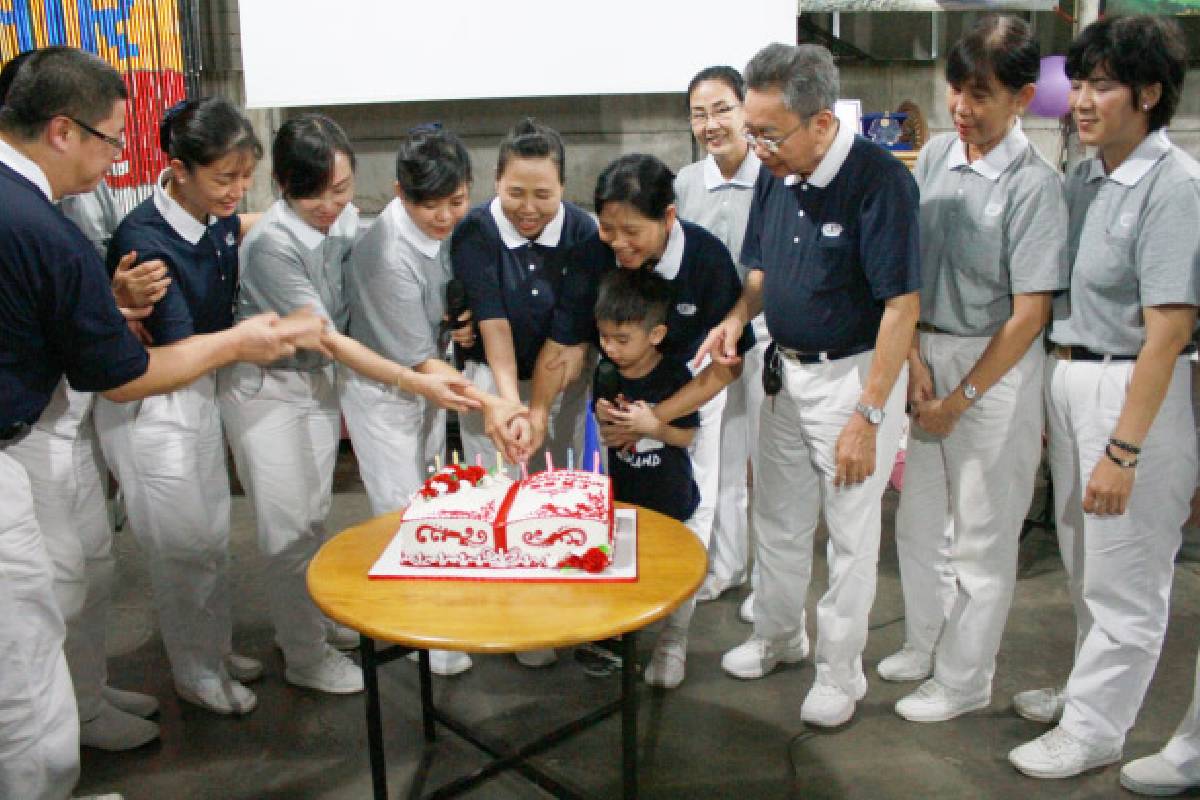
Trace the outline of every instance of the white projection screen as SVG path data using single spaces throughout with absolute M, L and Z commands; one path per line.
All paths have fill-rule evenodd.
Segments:
M 334 0 L 240 0 L 241 44 L 248 106 L 257 108 L 430 100 L 682 92 L 695 71 L 720 62 L 740 67 L 762 46 L 772 41 L 795 42 L 797 0 L 600 0 Z

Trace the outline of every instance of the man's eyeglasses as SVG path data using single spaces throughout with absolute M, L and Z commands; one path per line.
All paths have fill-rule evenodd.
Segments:
M 800 123 L 789 131 L 781 136 L 777 137 L 768 137 L 754 134 L 748 129 L 743 131 L 742 135 L 751 146 L 755 148 L 761 148 L 767 152 L 774 154 L 785 141 L 795 133 L 807 124 L 807 120 Z
M 722 105 L 713 108 L 711 111 L 701 110 L 693 110 L 690 115 L 690 120 L 692 124 L 705 124 L 711 119 L 718 122 L 727 122 L 731 117 L 737 106 L 726 105 Z
M 126 143 L 123 133 L 120 137 L 114 137 L 104 133 L 74 117 L 67 117 L 73 122 L 86 132 L 101 140 L 118 151 L 125 151 Z

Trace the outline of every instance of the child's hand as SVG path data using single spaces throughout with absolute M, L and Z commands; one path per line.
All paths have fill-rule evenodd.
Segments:
M 614 410 L 612 414 L 614 421 L 613 426 L 618 432 L 622 432 L 640 437 L 648 437 L 655 438 L 660 424 L 649 405 L 644 401 L 639 400 L 632 403 L 625 403 L 623 408 Z
M 617 416 L 628 405 L 622 396 L 618 396 L 615 403 L 602 399 L 597 400 L 595 411 L 601 442 L 607 447 L 619 449 L 631 450 L 638 439 L 639 435 L 630 431 L 626 427 L 617 425 Z

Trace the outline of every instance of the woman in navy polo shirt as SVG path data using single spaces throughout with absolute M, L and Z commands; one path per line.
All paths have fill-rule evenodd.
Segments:
M 260 676 L 261 663 L 232 653 L 228 554 L 230 497 L 214 374 L 207 374 L 186 388 L 125 406 L 99 399 L 94 413 L 106 459 L 122 484 L 131 527 L 146 551 L 163 640 L 171 663 L 176 690 L 182 699 L 221 714 L 248 713 L 256 704 L 255 695 L 240 682 Z M 238 275 L 238 243 L 252 221 L 235 213 L 263 151 L 247 119 L 229 101 L 216 97 L 183 102 L 169 110 L 160 127 L 160 142 L 171 163 L 155 184 L 152 196 L 132 211 L 115 232 L 107 255 L 110 272 L 122 256 L 135 251 L 139 261 L 161 259 L 168 267 L 172 283 L 143 325 L 156 344 L 163 345 L 232 327 Z

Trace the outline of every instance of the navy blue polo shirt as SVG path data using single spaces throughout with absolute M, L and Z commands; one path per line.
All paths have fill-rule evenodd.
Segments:
M 539 351 L 549 334 L 556 301 L 563 276 L 562 253 L 597 230 L 595 223 L 585 211 L 570 203 L 562 203 L 558 216 L 536 241 L 524 240 L 499 211 L 498 198 L 472 209 L 456 228 L 449 244 L 454 275 L 463 282 L 472 314 L 477 322 L 493 319 L 507 319 L 511 326 L 519 380 L 531 379 Z M 479 347 L 466 355 L 470 360 L 484 361 L 483 349 Z
M 642 440 L 634 453 L 609 448 L 609 469 L 616 500 L 633 503 L 653 510 L 684 522 L 692 516 L 700 502 L 700 493 L 693 476 L 691 460 L 687 449 L 649 440 Z M 619 378 L 620 393 L 629 401 L 641 400 L 653 406 L 672 396 L 691 380 L 692 375 L 683 363 L 664 357 L 650 373 L 640 379 Z M 700 423 L 697 411 L 669 423 L 678 428 L 698 428 Z
M 667 334 L 659 348 L 668 358 L 685 364 L 691 360 L 710 330 L 724 319 L 740 297 L 742 285 L 730 253 L 722 242 L 702 227 L 680 219 L 673 227 L 662 259 L 652 268 L 671 283 L 674 295 L 667 319 Z M 563 255 L 567 273 L 550 337 L 560 344 L 571 345 L 589 342 L 599 345 L 594 312 L 600 281 L 606 273 L 619 268 L 614 252 L 596 234 Z M 738 345 L 738 353 L 744 353 L 754 345 L 754 333 L 747 324 Z
M 124 254 L 136 250 L 138 263 L 160 258 L 166 264 L 172 281 L 166 293 L 143 323 L 157 345 L 170 344 L 193 335 L 217 332 L 232 327 L 238 278 L 238 243 L 240 221 L 237 215 L 215 220 L 208 225 L 202 225 L 166 196 L 158 184 L 154 197 L 148 198 L 127 215 L 114 233 L 108 252 L 107 265 L 111 274 Z
M 22 422 L 32 424 L 40 417 L 64 372 L 72 388 L 83 391 L 103 391 L 119 387 L 145 374 L 149 357 L 118 312 L 104 268 L 92 245 L 77 227 L 65 218 L 37 185 L 0 162 L 0 314 L 0 429 Z
M 874 346 L 886 300 L 920 289 L 920 258 L 918 233 L 919 201 L 917 185 L 906 167 L 890 153 L 846 129 L 841 166 L 822 163 L 828 176 L 819 167 L 808 182 L 778 179 L 764 167 L 755 189 L 740 261 L 750 268 L 764 271 L 763 304 L 768 331 L 779 345 L 803 351 L 825 351 Z M 824 160 L 836 159 L 837 141 Z

